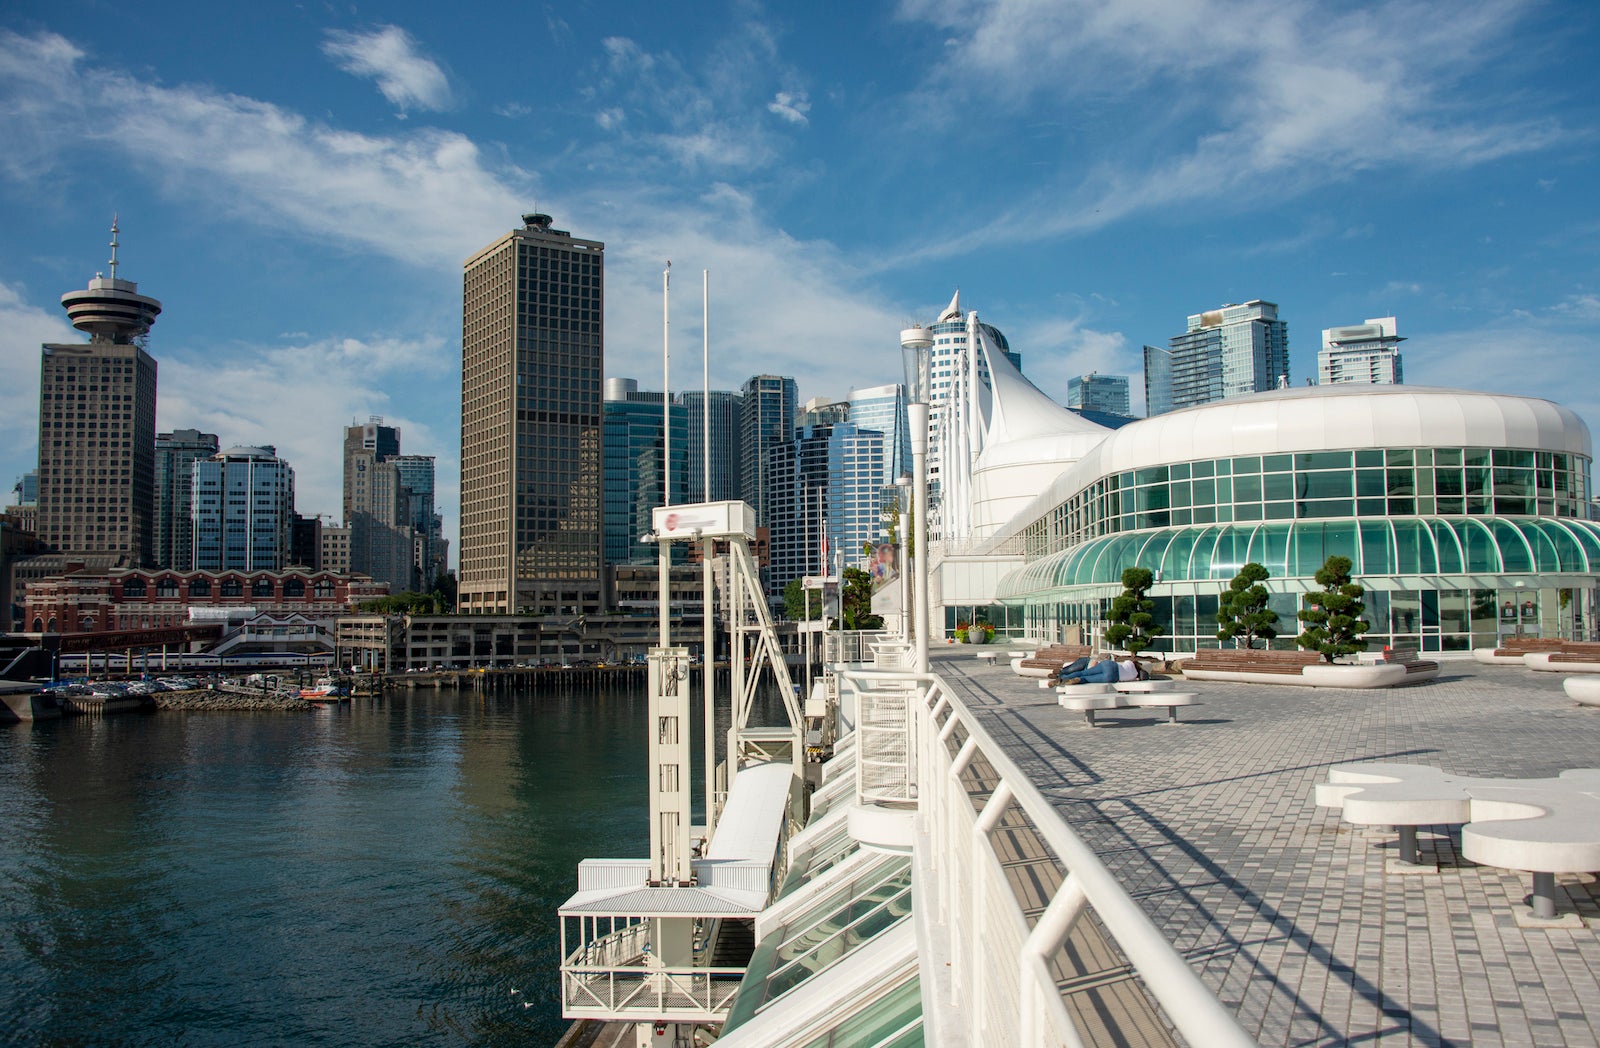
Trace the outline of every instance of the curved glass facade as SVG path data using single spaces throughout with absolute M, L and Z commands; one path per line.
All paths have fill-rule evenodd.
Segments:
M 1591 461 L 1584 456 L 1540 450 L 1475 447 L 1418 447 L 1304 452 L 1211 459 L 1129 470 L 1099 479 L 1024 529 L 1024 550 L 1030 560 L 1105 534 L 1194 524 L 1421 515 L 1583 517 L 1590 488 Z
M 1350 557 L 1356 579 L 1365 587 L 1371 645 L 1402 644 L 1433 652 L 1495 644 L 1507 633 L 1588 638 L 1593 633 L 1600 571 L 1600 522 L 1586 520 L 1592 462 L 1584 455 L 1534 449 L 1471 447 L 1414 447 L 1317 451 L 1211 459 L 1128 470 L 1096 480 L 1023 529 L 1026 565 L 1003 579 L 995 598 L 1023 616 L 1028 633 L 1058 637 L 1074 625 L 1095 636 L 1125 568 L 1144 567 L 1156 572 L 1156 618 L 1165 630 L 1154 650 L 1181 651 L 1220 645 L 1215 636 L 1218 594 L 1246 563 L 1259 562 L 1272 574 L 1266 585 L 1283 635 L 1273 646 L 1293 648 L 1301 594 L 1315 588 L 1314 575 L 1330 555 Z
M 1122 571 L 1141 566 L 1156 571 L 1163 585 L 1206 580 L 1229 582 L 1245 563 L 1260 563 L 1277 579 L 1311 579 L 1330 555 L 1349 556 L 1356 576 L 1408 577 L 1449 575 L 1600 574 L 1600 523 L 1580 520 L 1431 517 L 1213 525 L 1111 535 L 1035 561 L 1003 580 L 997 596 L 1001 601 L 1049 599 L 1070 596 L 1083 587 L 1110 586 L 1119 591 Z

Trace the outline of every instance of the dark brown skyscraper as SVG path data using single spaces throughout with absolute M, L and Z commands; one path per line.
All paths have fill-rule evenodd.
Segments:
M 601 479 L 603 332 L 603 244 L 553 229 L 548 215 L 528 214 L 522 225 L 467 259 L 464 269 L 459 609 L 465 611 L 575 615 L 600 610 L 602 545 Z

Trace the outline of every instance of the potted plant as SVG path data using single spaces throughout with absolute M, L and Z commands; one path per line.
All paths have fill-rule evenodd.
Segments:
M 954 635 L 955 642 L 964 644 L 971 642 L 971 624 L 965 621 L 958 621 Z

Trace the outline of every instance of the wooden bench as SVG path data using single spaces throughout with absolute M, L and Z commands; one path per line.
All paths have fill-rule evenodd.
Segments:
M 1559 648 L 1552 650 L 1528 652 L 1521 658 L 1525 667 L 1533 670 L 1577 673 L 1600 673 L 1600 644 L 1589 642 L 1565 641 Z
M 1439 673 L 1439 662 L 1419 659 L 1417 651 L 1413 648 L 1392 648 L 1385 651 L 1384 662 L 1405 666 L 1407 683 L 1433 678 Z
M 1534 653 L 1559 651 L 1575 643 L 1557 638 L 1527 637 L 1516 636 L 1503 638 L 1498 648 L 1478 648 L 1473 650 L 1474 660 L 1486 664 L 1523 665 L 1523 656 Z
M 1015 672 L 1021 676 L 1034 677 L 1049 677 L 1059 672 L 1065 665 L 1078 659 L 1092 656 L 1095 650 L 1085 645 L 1054 645 L 1037 650 L 1032 657 L 1012 658 L 1012 665 Z
M 1197 651 L 1194 658 L 1183 665 L 1185 677 L 1191 676 L 1191 670 L 1300 675 L 1305 667 L 1323 662 L 1320 653 L 1304 650 L 1228 649 L 1202 649 Z

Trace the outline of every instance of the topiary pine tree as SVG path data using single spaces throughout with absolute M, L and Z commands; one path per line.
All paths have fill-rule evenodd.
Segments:
M 1105 632 L 1105 640 L 1111 645 L 1124 647 L 1135 656 L 1155 638 L 1164 632 L 1164 628 L 1154 623 L 1153 610 L 1156 604 L 1145 595 L 1153 583 L 1153 574 L 1149 569 L 1129 568 L 1120 576 L 1125 591 L 1113 600 L 1106 618 L 1111 624 Z
M 1276 623 L 1280 620 L 1277 613 L 1268 608 L 1269 592 L 1261 583 L 1271 575 L 1262 564 L 1252 562 L 1244 565 L 1220 597 L 1217 618 L 1220 627 L 1216 635 L 1219 640 L 1234 639 L 1237 647 L 1250 648 L 1257 637 L 1269 642 L 1277 635 Z
M 1351 574 L 1352 562 L 1348 557 L 1330 556 L 1314 577 L 1324 590 L 1308 593 L 1303 597 L 1307 608 L 1298 613 L 1298 618 L 1308 626 L 1296 640 L 1301 647 L 1319 651 L 1328 663 L 1340 656 L 1365 651 L 1368 641 L 1361 635 L 1368 631 L 1370 624 L 1361 618 L 1365 610 L 1363 600 L 1364 588 L 1353 582 Z

